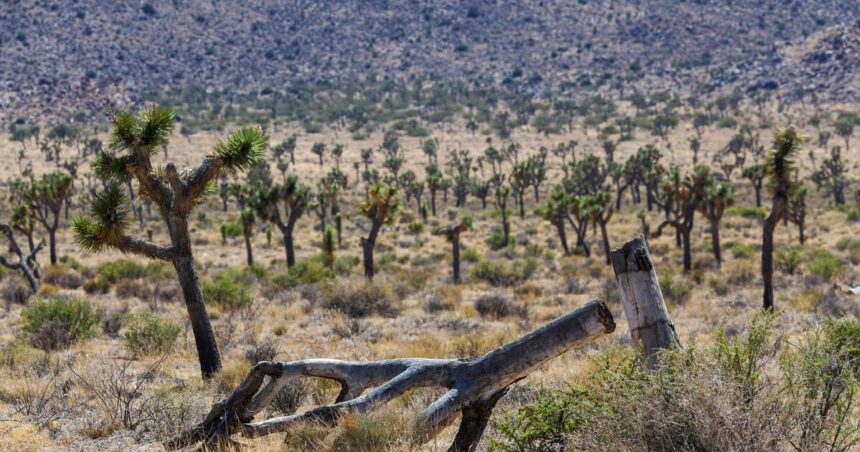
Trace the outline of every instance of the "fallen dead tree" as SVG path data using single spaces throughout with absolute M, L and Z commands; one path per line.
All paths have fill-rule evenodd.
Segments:
M 340 416 L 347 413 L 366 413 L 412 389 L 424 387 L 439 387 L 447 389 L 446 393 L 421 412 L 415 421 L 414 442 L 420 444 L 430 440 L 462 414 L 459 430 L 450 451 L 472 451 L 477 446 L 496 402 L 513 383 L 527 377 L 536 367 L 574 347 L 582 345 L 615 329 L 615 324 L 611 313 L 603 302 L 595 300 L 550 322 L 516 340 L 471 361 L 456 359 L 397 359 L 372 362 L 355 362 L 325 359 L 313 359 L 289 362 L 270 361 L 258 363 L 228 398 L 215 404 L 202 422 L 164 444 L 167 449 L 174 450 L 201 443 L 209 450 L 234 444 L 231 435 L 255 437 L 286 431 L 297 424 L 312 421 L 334 426 Z M 331 379 L 340 383 L 341 390 L 334 404 L 320 407 L 298 414 L 273 418 L 259 422 L 252 422 L 255 416 L 271 403 L 289 381 L 301 376 Z

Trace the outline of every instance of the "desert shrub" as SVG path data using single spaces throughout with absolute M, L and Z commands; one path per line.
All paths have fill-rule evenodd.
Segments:
M 253 291 L 252 286 L 253 282 L 248 275 L 236 269 L 228 269 L 221 272 L 217 275 L 212 280 L 204 282 L 202 288 L 204 296 L 207 302 L 215 304 L 225 309 L 230 310 L 243 308 L 251 305 L 253 301 Z
M 860 264 L 860 239 L 850 238 L 844 238 L 839 240 L 836 244 L 837 250 L 847 252 L 849 261 L 855 265 Z
M 739 259 L 745 259 L 751 257 L 756 253 L 756 249 L 753 245 L 745 244 L 736 244 L 731 247 L 731 252 L 734 258 Z
M 370 280 L 360 277 L 339 280 L 334 284 L 330 284 L 325 287 L 322 303 L 323 307 L 341 312 L 349 318 L 359 318 L 374 315 L 379 315 L 389 317 L 395 316 L 399 311 L 399 304 L 393 286 L 382 279 L 378 278 Z
M 749 260 L 742 260 L 727 263 L 723 265 L 722 273 L 730 285 L 742 285 L 751 282 L 760 272 L 756 262 Z
M 137 298 L 141 300 L 149 300 L 152 296 L 152 288 L 148 282 L 141 280 L 135 280 L 123 279 L 116 284 L 114 290 L 116 296 L 123 299 L 126 298 Z
M 60 287 L 68 289 L 75 289 L 82 286 L 84 282 L 83 277 L 76 271 L 66 265 L 61 265 L 48 265 L 44 270 L 42 281 Z
M 125 347 L 133 353 L 139 355 L 158 354 L 167 352 L 173 348 L 182 329 L 180 325 L 163 319 L 151 311 L 145 309 L 128 313 L 125 318 L 126 331 L 125 336 Z
M 752 207 L 735 206 L 725 209 L 725 215 L 730 217 L 735 216 L 751 219 L 763 219 L 766 217 L 767 213 L 766 209 L 762 207 Z
M 684 276 L 670 271 L 668 271 L 661 274 L 658 281 L 662 290 L 664 297 L 668 300 L 674 303 L 681 304 L 685 302 L 691 293 L 691 288 L 689 283 Z
M 509 247 L 513 247 L 515 244 L 515 238 L 512 236 L 510 236 L 508 241 L 506 241 L 502 232 L 494 231 L 489 236 L 486 241 L 487 245 L 493 250 L 500 250 Z
M 823 249 L 819 249 L 811 253 L 811 258 L 806 266 L 810 273 L 821 278 L 823 280 L 828 282 L 843 272 L 844 265 L 839 258 L 828 251 Z
M 417 235 L 424 231 L 424 224 L 419 221 L 413 221 L 407 225 L 407 233 L 414 235 Z
M 860 221 L 860 207 L 853 207 L 848 211 L 846 219 L 850 222 L 856 222 Z
M 527 318 L 527 307 L 522 305 L 516 305 L 507 295 L 499 293 L 488 293 L 482 295 L 475 300 L 474 307 L 482 317 L 486 318 L 499 319 L 513 316 L 523 318 Z
M 110 291 L 111 283 L 104 279 L 99 277 L 89 278 L 83 285 L 83 288 L 86 293 L 91 294 L 97 293 L 104 294 Z
M 331 449 L 341 451 L 376 451 L 403 450 L 404 432 L 408 431 L 407 425 L 404 425 L 404 417 L 401 412 L 389 408 L 380 410 L 364 415 L 356 415 L 342 423 L 342 426 L 333 441 Z
M 858 386 L 854 376 L 859 328 L 856 322 L 843 326 L 827 325 L 815 331 L 799 347 L 783 347 L 783 337 L 772 334 L 770 316 L 759 314 L 752 321 L 745 334 L 730 339 L 722 332 L 714 345 L 684 350 L 669 350 L 659 355 L 657 367 L 650 371 L 641 366 L 635 349 L 610 349 L 592 357 L 587 374 L 560 388 L 541 389 L 532 401 L 504 412 L 499 409 L 494 419 L 495 430 L 490 440 L 491 448 L 505 451 L 577 449 L 584 450 L 849 450 L 860 441 L 860 432 L 851 424 L 856 421 L 853 402 Z
M 474 266 L 471 273 L 473 278 L 485 281 L 494 286 L 501 287 L 508 287 L 516 285 L 528 279 L 533 275 L 537 268 L 537 261 L 533 258 L 526 259 L 518 259 L 508 263 L 496 260 L 487 260 L 481 261 Z
M 33 293 L 28 284 L 18 278 L 7 278 L 0 287 L 0 297 L 2 297 L 7 309 L 8 310 L 12 304 L 16 304 L 25 305 L 32 295 Z
M 294 413 L 302 404 L 307 397 L 310 391 L 302 379 L 296 379 L 287 383 L 281 390 L 272 402 L 271 406 L 274 412 L 281 415 L 289 415 Z
M 59 297 L 36 302 L 24 310 L 21 315 L 24 322 L 23 330 L 29 335 L 31 343 L 35 346 L 47 350 L 53 350 L 63 348 L 76 341 L 93 336 L 95 332 L 94 327 L 99 324 L 99 319 L 88 301 L 81 299 Z
M 776 250 L 774 256 L 774 262 L 777 269 L 788 274 L 792 274 L 796 273 L 804 259 L 803 255 L 799 247 L 781 247 Z
M 119 259 L 117 260 L 101 264 L 96 268 L 96 275 L 111 284 L 117 283 L 120 279 L 137 279 L 147 276 L 146 265 L 134 260 L 126 259 Z
M 729 293 L 730 287 L 728 282 L 725 278 L 721 276 L 716 275 L 708 278 L 708 286 L 713 290 L 716 295 L 723 296 Z
M 479 261 L 481 257 L 479 252 L 473 248 L 467 247 L 462 250 L 461 255 L 461 259 L 466 262 L 474 263 Z
M 247 361 L 252 364 L 256 364 L 262 361 L 269 361 L 275 358 L 278 352 L 278 344 L 274 341 L 267 338 L 261 342 L 253 345 L 245 352 L 244 356 Z
M 120 330 L 123 327 L 128 310 L 128 306 L 122 306 L 124 308 L 100 312 L 99 316 L 101 319 L 102 332 L 111 337 L 117 337 Z
M 447 301 L 444 297 L 437 293 L 429 293 L 425 298 L 422 307 L 425 313 L 432 314 L 453 309 L 453 305 Z

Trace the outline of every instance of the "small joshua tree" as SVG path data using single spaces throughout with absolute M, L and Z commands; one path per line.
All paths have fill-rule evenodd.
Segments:
M 606 191 L 602 191 L 592 195 L 587 195 L 583 196 L 581 201 L 582 207 L 590 218 L 591 221 L 595 228 L 600 228 L 606 263 L 610 265 L 610 242 L 606 226 L 613 216 L 612 195 Z
M 763 225 L 762 254 L 763 306 L 764 310 L 773 310 L 774 302 L 773 277 L 774 232 L 779 221 L 787 216 L 787 205 L 796 185 L 790 180 L 795 170 L 795 157 L 800 152 L 804 138 L 795 128 L 789 127 L 774 132 L 773 148 L 767 157 L 766 166 L 767 187 L 772 196 L 772 208 Z
M 653 236 L 660 236 L 665 226 L 672 226 L 681 237 L 683 248 L 683 259 L 684 273 L 692 271 L 692 259 L 691 236 L 694 224 L 695 214 L 703 200 L 705 187 L 711 176 L 708 166 L 700 165 L 695 168 L 692 174 L 682 178 L 680 174 L 680 168 L 673 167 L 669 180 L 662 186 L 666 198 L 662 201 L 658 201 L 668 214 L 668 218 L 660 224 Z
M 841 148 L 835 145 L 831 150 L 830 156 L 824 160 L 821 164 L 812 174 L 811 179 L 815 183 L 818 190 L 825 190 L 827 196 L 832 196 L 836 206 L 841 205 L 845 203 L 845 191 L 848 186 L 848 180 L 845 174 L 845 163 L 842 157 Z
M 570 251 L 566 234 L 565 223 L 569 214 L 568 210 L 573 198 L 561 187 L 557 187 L 552 193 L 549 199 L 544 207 L 538 210 L 539 215 L 555 227 L 563 250 L 565 255 L 569 255 Z
M 324 158 L 327 148 L 324 143 L 315 143 L 312 145 L 311 152 L 317 156 L 319 161 L 319 165 L 321 168 L 324 164 Z
M 333 269 L 334 265 L 336 244 L 336 234 L 334 230 L 331 226 L 327 226 L 323 231 L 322 250 L 324 262 L 325 266 L 330 269 Z
M 92 160 L 93 171 L 108 181 L 104 190 L 93 197 L 89 215 L 76 217 L 73 222 L 76 240 L 83 250 L 91 252 L 113 249 L 171 263 L 177 273 L 193 332 L 203 377 L 209 378 L 222 367 L 215 338 L 205 306 L 198 272 L 194 262 L 188 218 L 193 209 L 206 195 L 214 190 L 214 183 L 222 172 L 235 173 L 244 171 L 262 159 L 267 141 L 259 127 L 245 128 L 233 133 L 226 141 L 217 143 L 212 153 L 194 170 L 180 172 L 171 162 L 162 170 L 154 168 L 151 159 L 168 141 L 174 124 L 174 112 L 168 109 L 153 108 L 142 112 L 137 116 L 124 112 L 112 116 L 113 127 L 111 144 L 112 154 L 101 153 Z M 128 233 L 130 223 L 127 195 L 116 182 L 132 177 L 138 182 L 140 194 L 156 205 L 167 227 L 171 244 L 163 245 L 131 237 Z
M 805 222 L 807 210 L 806 207 L 806 197 L 808 193 L 807 187 L 802 184 L 798 184 L 787 203 L 787 210 L 786 214 L 789 221 L 798 227 L 799 241 L 801 245 L 805 243 Z
M 309 210 L 313 209 L 313 203 L 314 197 L 309 187 L 301 183 L 295 175 L 289 175 L 283 185 L 275 185 L 271 187 L 259 187 L 252 200 L 253 206 L 260 217 L 272 223 L 282 232 L 288 268 L 295 266 L 295 256 L 293 234 L 297 221 Z M 286 221 L 283 220 L 281 203 L 283 203 L 286 214 Z
M 507 205 L 511 190 L 506 186 L 498 186 L 495 191 L 495 205 L 500 210 L 501 214 L 504 243 L 506 244 L 510 243 L 510 226 L 508 218 Z
M 460 254 L 461 244 L 460 237 L 462 233 L 474 228 L 474 220 L 468 216 L 463 216 L 458 224 L 452 224 L 437 231 L 438 235 L 444 235 L 452 245 L 452 278 L 454 283 L 458 285 L 461 281 L 460 264 Z
M 240 212 L 239 218 L 241 223 L 246 250 L 246 258 L 248 267 L 252 267 L 254 264 L 252 241 L 256 219 L 254 211 L 250 207 L 245 207 Z
M 745 168 L 743 172 L 743 177 L 749 180 L 753 187 L 755 193 L 756 207 L 761 207 L 761 193 L 763 186 L 766 169 L 765 164 L 755 164 Z
M 376 183 L 368 192 L 368 197 L 359 207 L 360 212 L 371 221 L 370 229 L 367 236 L 361 239 L 361 244 L 363 251 L 364 274 L 368 279 L 372 279 L 375 273 L 374 262 L 374 251 L 382 226 L 392 224 L 401 206 L 397 198 L 398 192 L 396 188 Z
M 732 205 L 734 201 L 732 183 L 725 181 L 717 181 L 713 179 L 707 183 L 705 190 L 705 195 L 699 207 L 699 212 L 707 219 L 710 224 L 710 230 L 712 241 L 712 251 L 718 266 L 722 264 L 720 240 L 720 224 L 726 208 Z
M 58 172 L 46 174 L 39 180 L 32 183 L 30 188 L 25 194 L 24 199 L 33 215 L 43 226 L 48 233 L 50 257 L 51 264 L 56 264 L 58 260 L 56 248 L 56 233 L 58 229 L 60 217 L 64 206 L 69 200 L 71 193 L 73 179 L 67 174 Z

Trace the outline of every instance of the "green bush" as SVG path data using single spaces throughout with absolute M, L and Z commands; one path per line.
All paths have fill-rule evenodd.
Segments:
M 842 273 L 844 265 L 839 258 L 828 251 L 823 249 L 819 249 L 812 253 L 811 259 L 807 264 L 807 268 L 812 274 L 817 276 L 828 283 L 830 281 L 835 277 Z
M 792 274 L 796 273 L 804 259 L 803 255 L 799 247 L 784 247 L 776 249 L 774 256 L 774 261 L 777 269 L 788 274 Z
M 752 207 L 735 206 L 725 209 L 725 216 L 737 216 L 750 219 L 764 219 L 767 215 L 767 211 L 762 207 Z
M 473 248 L 464 248 L 461 253 L 461 259 L 466 262 L 474 263 L 479 261 L 481 256 L 479 252 Z
M 503 249 L 508 247 L 512 247 L 515 245 L 515 241 L 513 237 L 509 237 L 508 241 L 505 241 L 504 236 L 502 232 L 492 232 L 490 236 L 486 240 L 487 245 L 493 250 L 498 250 Z
M 659 283 L 665 298 L 670 301 L 679 304 L 685 302 L 688 298 L 691 292 L 691 288 L 687 279 L 682 275 L 670 271 L 662 273 L 659 277 Z
M 36 302 L 22 311 L 21 315 L 24 322 L 23 330 L 30 336 L 31 343 L 35 346 L 47 350 L 51 350 L 63 348 L 72 343 L 95 335 L 95 328 L 99 323 L 99 318 L 87 300 L 66 298 L 53 298 Z
M 252 287 L 254 282 L 248 275 L 236 269 L 229 269 L 219 273 L 213 280 L 204 282 L 202 288 L 205 300 L 210 303 L 220 306 L 225 309 L 230 310 L 246 307 L 251 305 L 253 301 L 253 291 Z
M 850 209 L 847 214 L 847 220 L 850 222 L 856 222 L 860 221 L 860 207 L 855 207 L 851 209 Z
M 407 225 L 407 231 L 409 234 L 416 235 L 420 234 L 424 229 L 424 224 L 418 221 L 413 221 Z
M 178 324 L 162 319 L 151 311 L 145 309 L 128 313 L 125 318 L 126 331 L 125 336 L 125 345 L 133 354 L 144 355 L 156 353 L 164 353 L 172 349 L 182 329 Z
M 108 283 L 113 284 L 122 279 L 137 279 L 146 276 L 146 266 L 134 260 L 126 259 L 119 259 L 114 261 L 108 262 L 98 265 L 96 272 L 98 276 Z
M 341 312 L 349 318 L 358 318 L 376 315 L 392 317 L 398 314 L 400 309 L 397 295 L 393 287 L 381 279 L 368 280 L 362 277 L 339 280 L 335 283 L 327 284 L 324 289 L 323 307 Z
M 798 346 L 784 347 L 785 338 L 772 332 L 772 316 L 760 313 L 752 321 L 745 333 L 732 337 L 721 331 L 714 345 L 667 350 L 658 355 L 656 365 L 650 370 L 641 365 L 641 358 L 635 348 L 608 349 L 590 358 L 589 370 L 573 382 L 558 388 L 539 389 L 534 396 L 521 393 L 518 398 L 532 399 L 528 403 L 507 410 L 497 409 L 489 442 L 492 450 L 510 451 L 575 449 L 580 450 L 851 450 L 860 440 L 860 430 L 856 429 L 857 362 L 860 356 L 860 324 L 857 320 L 830 323 L 812 332 Z
M 736 244 L 731 247 L 731 252 L 734 258 L 739 259 L 743 259 L 751 257 L 755 254 L 756 250 L 754 246 L 747 244 Z
M 473 268 L 471 274 L 473 278 L 485 281 L 494 286 L 501 287 L 508 287 L 516 285 L 528 279 L 533 275 L 537 268 L 537 260 L 533 258 L 526 259 L 517 259 L 507 264 L 501 261 L 493 260 L 486 260 L 478 262 Z

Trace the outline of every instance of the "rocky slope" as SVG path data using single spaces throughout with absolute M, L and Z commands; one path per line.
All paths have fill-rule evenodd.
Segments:
M 732 89 L 771 78 L 778 83 L 795 83 L 773 73 L 791 63 L 789 75 L 803 74 L 802 86 L 831 86 L 828 60 L 786 61 L 784 51 L 832 29 L 851 29 L 860 14 L 860 3 L 837 0 L 765 0 L 753 2 L 730 0 L 649 1 L 633 0 L 523 0 L 347 0 L 341 1 L 179 0 L 145 3 L 104 0 L 10 0 L 0 3 L 0 108 L 5 116 L 16 114 L 68 116 L 79 110 L 87 112 L 139 100 L 147 89 L 192 85 L 249 90 L 270 87 L 281 89 L 295 79 L 334 80 L 380 76 L 455 79 L 484 84 L 501 84 L 531 90 L 570 88 L 589 78 L 609 77 L 647 89 L 696 86 L 719 90 Z

